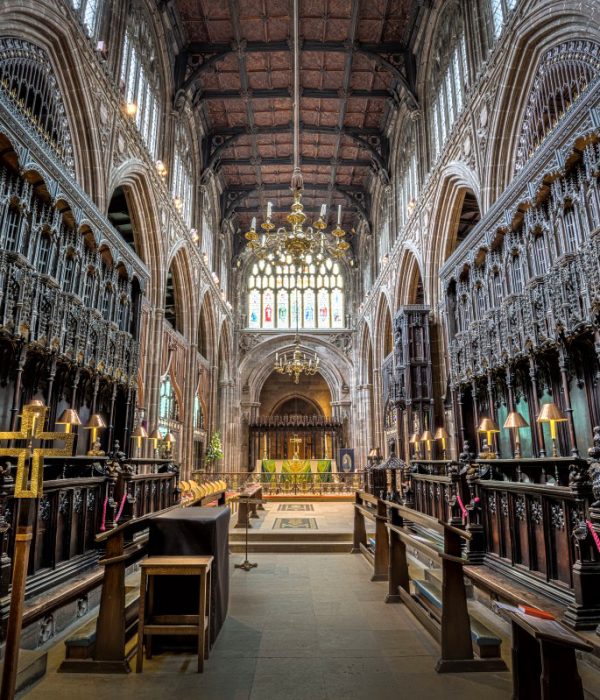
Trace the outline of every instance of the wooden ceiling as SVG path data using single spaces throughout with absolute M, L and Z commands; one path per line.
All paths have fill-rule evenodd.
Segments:
M 274 221 L 282 224 L 291 204 L 293 80 L 292 31 L 292 0 L 171 0 L 186 43 L 175 68 L 177 89 L 187 91 L 202 114 L 208 131 L 203 143 L 203 168 L 217 173 L 223 183 L 222 216 L 232 219 L 235 229 L 247 230 L 251 216 L 264 211 L 268 199 L 274 203 Z M 301 163 L 305 186 L 303 202 L 310 221 L 325 201 L 332 222 L 338 203 L 344 208 L 343 226 L 349 230 L 358 226 L 360 218 L 370 221 L 369 177 L 388 177 L 388 145 L 385 132 L 390 113 L 404 100 L 412 109 L 418 107 L 413 85 L 413 61 L 409 46 L 425 0 L 300 0 L 301 72 Z

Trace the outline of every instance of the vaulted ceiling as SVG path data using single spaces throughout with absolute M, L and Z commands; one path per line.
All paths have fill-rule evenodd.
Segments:
M 301 72 L 300 147 L 305 209 L 311 219 L 323 202 L 328 204 L 330 222 L 339 203 L 344 210 L 343 226 L 348 230 L 358 227 L 360 219 L 370 220 L 369 177 L 388 177 L 389 148 L 385 132 L 390 113 L 404 100 L 413 109 L 419 105 L 414 90 L 414 61 L 410 50 L 411 38 L 420 19 L 424 0 L 300 0 Z M 208 131 L 203 144 L 203 167 L 219 175 L 223 184 L 222 216 L 232 219 L 235 229 L 247 230 L 251 216 L 264 211 L 267 200 L 273 201 L 274 221 L 282 224 L 291 204 L 293 93 L 292 0 L 172 0 L 185 42 L 176 67 L 176 86 L 188 92 L 201 111 Z

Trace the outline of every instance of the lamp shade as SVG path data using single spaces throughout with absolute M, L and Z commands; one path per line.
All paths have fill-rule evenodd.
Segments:
M 447 439 L 449 438 L 449 434 L 443 426 L 441 426 L 436 430 L 435 437 L 436 440 Z
M 131 435 L 131 439 L 137 439 L 148 438 L 148 435 L 146 430 L 142 425 L 138 425 L 132 433 Z
M 543 405 L 537 418 L 537 422 L 541 423 L 553 421 L 558 422 L 563 422 L 568 420 L 564 413 L 562 411 L 554 402 L 550 402 Z
M 528 427 L 528 424 L 524 417 L 517 411 L 511 411 L 508 415 L 504 423 L 503 427 L 507 429 L 517 429 L 521 428 Z
M 103 418 L 100 414 L 92 414 L 89 419 L 87 423 L 84 427 L 86 429 L 95 429 L 97 430 L 106 428 L 106 424 Z
M 174 435 L 172 432 L 168 432 L 166 436 L 165 437 L 165 442 L 168 444 L 175 444 L 176 440 Z
M 27 404 L 25 404 L 29 407 L 40 408 L 45 407 L 45 406 L 44 402 L 40 399 L 33 399 Z
M 372 448 L 368 454 L 368 458 L 373 459 L 377 459 L 381 458 L 381 453 L 380 448 L 376 447 L 377 448 Z
M 162 440 L 162 435 L 158 429 L 158 427 L 152 431 L 148 437 L 153 440 Z
M 500 431 L 496 423 L 492 419 L 488 417 L 483 417 L 478 428 L 478 432 L 483 433 L 499 433 Z
M 434 440 L 432 433 L 428 430 L 425 430 L 421 436 L 420 441 L 423 442 L 429 442 Z
M 62 425 L 81 425 L 81 421 L 79 416 L 76 410 L 70 408 L 63 411 L 62 415 L 60 417 L 56 422 L 57 424 Z
M 415 431 L 411 436 L 409 442 L 411 444 L 416 444 L 420 442 L 420 437 L 419 433 Z

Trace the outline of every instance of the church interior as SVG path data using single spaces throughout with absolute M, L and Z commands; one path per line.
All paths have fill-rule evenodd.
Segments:
M 217 700 L 448 698 L 600 700 L 600 0 L 0 0 L 0 700 L 202 697 Z

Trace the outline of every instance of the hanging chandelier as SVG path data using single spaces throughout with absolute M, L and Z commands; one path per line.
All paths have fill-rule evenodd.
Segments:
M 287 374 L 294 379 L 294 383 L 298 384 L 301 375 L 313 376 L 319 371 L 320 361 L 315 351 L 314 357 L 309 357 L 309 355 L 300 348 L 300 344 L 298 326 L 298 303 L 296 298 L 295 306 L 296 310 L 295 316 L 296 318 L 296 330 L 293 349 L 291 352 L 285 352 L 280 355 L 277 351 L 275 356 L 274 371 L 283 374 Z
M 259 234 L 256 229 L 257 219 L 253 216 L 250 229 L 245 235 L 247 249 L 260 259 L 275 260 L 300 265 L 311 262 L 309 256 L 321 261 L 328 255 L 335 259 L 343 259 L 351 246 L 344 238 L 347 234 L 341 227 L 341 205 L 338 206 L 336 227 L 326 234 L 327 225 L 326 221 L 327 211 L 326 205 L 322 204 L 319 217 L 313 224 L 305 227 L 306 215 L 303 210 L 302 198 L 303 190 L 303 179 L 299 163 L 299 102 L 300 98 L 299 35 L 299 23 L 298 0 L 294 0 L 294 89 L 293 146 L 294 168 L 290 187 L 293 197 L 290 213 L 286 217 L 289 227 L 277 227 L 272 221 L 272 202 L 267 202 L 266 218 L 261 227 L 263 233 Z

